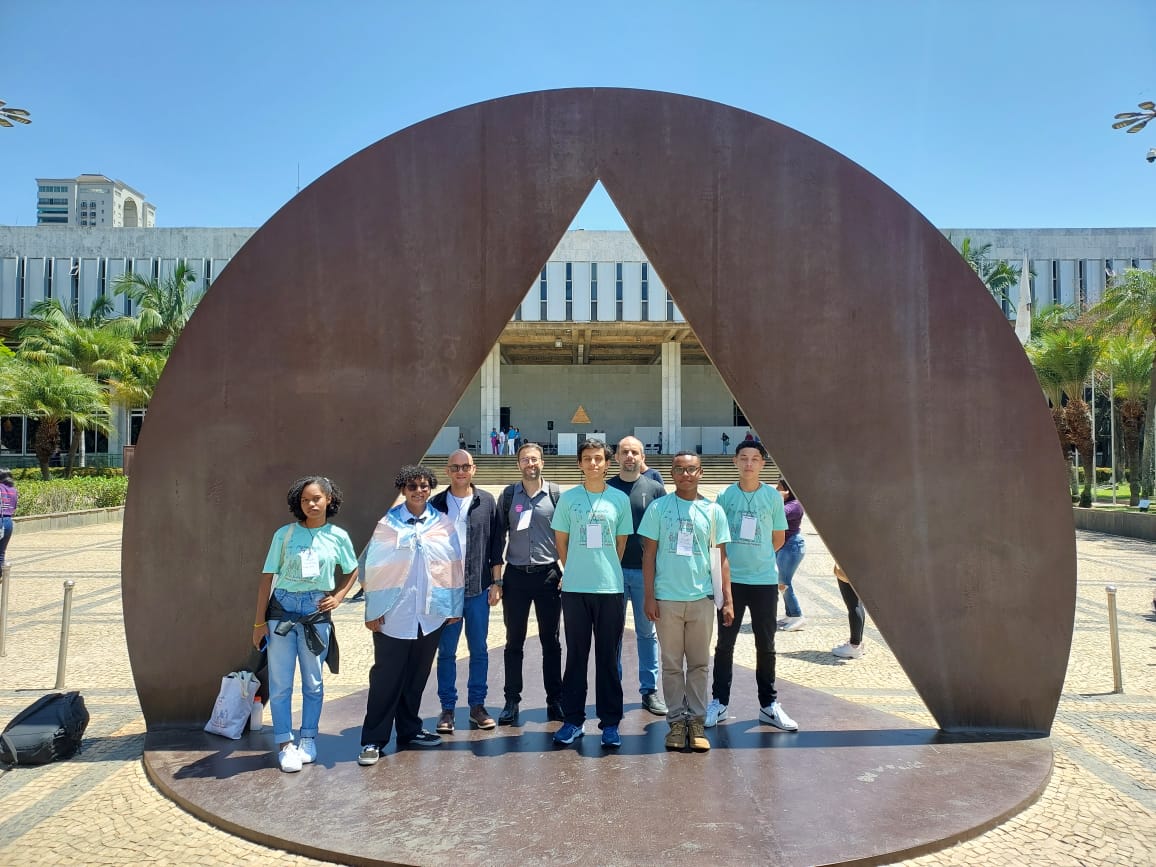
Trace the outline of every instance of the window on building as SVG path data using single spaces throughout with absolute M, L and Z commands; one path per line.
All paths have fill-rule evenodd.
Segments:
M 573 266 L 571 262 L 565 262 L 565 318 L 567 322 L 573 320 Z
M 595 322 L 598 317 L 597 302 L 598 304 L 598 278 L 597 263 L 590 263 L 590 319 Z
M 738 427 L 749 427 L 749 422 L 742 409 L 738 404 L 737 401 L 733 401 L 733 426 Z
M 544 266 L 540 275 L 539 287 L 540 319 L 545 321 L 548 317 L 548 289 L 546 269 Z
M 1058 260 L 1052 260 L 1052 303 L 1057 304 L 1061 304 L 1061 292 L 1060 263 Z
M 623 321 L 623 263 L 620 262 L 615 265 L 616 274 L 615 279 L 615 303 L 616 321 Z
M 641 321 L 649 321 L 649 293 L 648 289 L 649 283 L 649 263 L 643 262 L 641 266 Z
M 25 418 L 21 416 L 8 416 L 0 419 L 0 453 L 13 455 L 25 453 L 25 444 L 23 439 L 25 424 Z

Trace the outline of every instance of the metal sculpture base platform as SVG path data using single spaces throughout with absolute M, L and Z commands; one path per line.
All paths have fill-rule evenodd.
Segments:
M 799 733 L 786 733 L 758 722 L 753 673 L 736 665 L 731 719 L 707 732 L 714 748 L 706 754 L 666 752 L 667 723 L 641 709 L 637 693 L 628 691 L 621 750 L 601 750 L 596 720 L 587 721 L 587 734 L 572 747 L 555 748 L 545 714 L 536 641 L 526 647 L 527 695 L 523 698 L 521 726 L 471 732 L 465 708 L 457 709 L 457 730 L 440 748 L 397 751 L 392 744 L 374 767 L 357 765 L 365 692 L 325 704 L 316 763 L 293 775 L 278 771 L 269 728 L 234 742 L 200 732 L 166 730 L 149 732 L 144 759 L 147 774 L 162 791 L 193 814 L 222 829 L 269 846 L 346 864 L 701 864 L 707 861 L 766 865 L 873 864 L 940 849 L 990 828 L 1034 802 L 1050 778 L 1053 754 L 1048 738 L 949 735 L 807 688 L 780 681 L 780 700 L 801 725 Z M 433 675 L 423 700 L 423 716 L 431 729 L 440 709 Z M 633 641 L 627 640 L 622 657 L 628 685 L 634 683 Z M 491 654 L 491 684 L 501 684 L 501 650 Z M 465 661 L 459 659 L 460 693 L 465 694 Z M 501 705 L 499 688 L 489 708 L 495 717 Z

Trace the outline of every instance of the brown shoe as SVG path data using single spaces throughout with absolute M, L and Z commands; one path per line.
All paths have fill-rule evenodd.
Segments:
M 709 741 L 705 735 L 705 729 L 703 720 L 699 719 L 692 719 L 689 725 L 690 732 L 689 736 L 691 749 L 696 752 L 706 752 L 710 750 L 711 746 Z
M 450 710 L 443 710 L 439 718 L 436 728 L 437 734 L 451 734 L 455 731 L 454 712 L 451 708 Z
M 670 723 L 670 730 L 665 740 L 665 747 L 669 750 L 682 750 L 686 747 L 687 741 L 687 726 L 685 721 L 679 720 Z
M 496 722 L 488 713 L 483 705 L 477 705 L 471 707 L 469 716 L 471 728 L 477 728 L 485 730 L 490 730 L 496 728 Z

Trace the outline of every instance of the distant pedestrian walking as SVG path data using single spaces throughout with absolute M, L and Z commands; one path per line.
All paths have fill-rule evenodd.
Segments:
M 865 624 L 865 610 L 860 599 L 850 582 L 846 574 L 839 565 L 835 564 L 834 573 L 838 580 L 838 585 L 848 612 L 850 631 L 849 641 L 832 649 L 832 654 L 842 659 L 858 659 L 864 655 L 863 636 Z
M 799 530 L 804 514 L 804 509 L 785 478 L 780 478 L 777 488 L 783 499 L 787 522 L 786 541 L 776 553 L 776 557 L 779 574 L 779 581 L 783 588 L 785 618 L 779 621 L 778 628 L 786 632 L 802 630 L 806 622 L 793 587 L 793 578 L 806 552 L 805 541 Z
M 13 519 L 17 506 L 19 495 L 15 486 L 13 474 L 7 469 L 0 469 L 0 568 L 3 567 L 6 551 L 13 532 Z

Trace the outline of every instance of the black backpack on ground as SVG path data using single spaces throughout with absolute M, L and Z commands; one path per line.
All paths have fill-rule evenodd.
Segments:
M 5 728 L 0 737 L 0 762 L 12 765 L 40 765 L 69 758 L 80 750 L 81 740 L 91 717 L 78 690 L 65 693 L 51 693 L 41 698 L 19 713 Z

